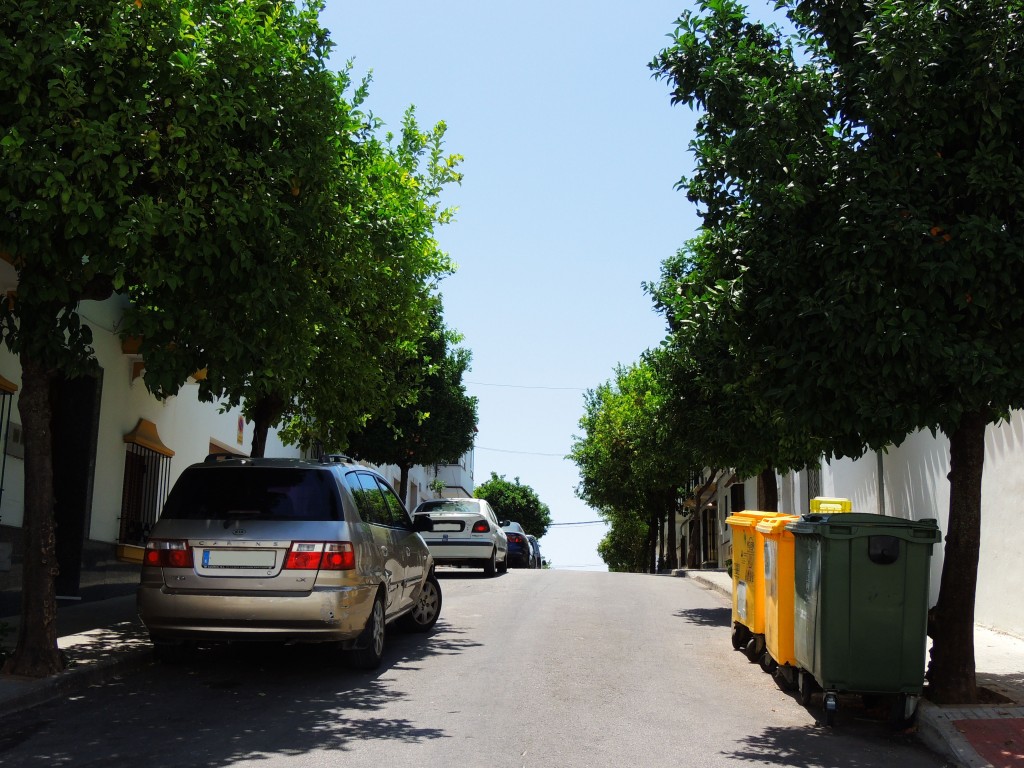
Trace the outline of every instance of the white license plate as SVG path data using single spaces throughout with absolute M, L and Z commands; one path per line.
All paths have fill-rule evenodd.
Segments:
M 461 531 L 463 527 L 463 523 L 453 522 L 446 523 L 442 522 L 440 523 L 434 523 L 433 528 L 434 531 Z
M 222 549 L 205 549 L 203 553 L 203 568 L 258 568 L 263 569 L 275 567 L 275 552 L 270 550 L 244 550 Z

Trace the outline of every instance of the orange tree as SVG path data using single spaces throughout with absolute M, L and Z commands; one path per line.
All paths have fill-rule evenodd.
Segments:
M 467 394 L 462 379 L 469 367 L 471 356 L 468 350 L 455 346 L 460 340 L 459 336 L 444 326 L 440 296 L 431 302 L 428 327 L 421 337 L 417 353 L 398 367 L 395 379 L 412 394 L 408 401 L 394 406 L 364 424 L 347 436 L 347 449 L 356 457 L 380 464 L 394 464 L 400 468 L 399 496 L 407 500 L 409 472 L 413 466 L 456 462 L 474 446 L 477 418 L 477 399 Z
M 27 1 L 6 6 L 0 27 L 0 247 L 18 271 L 17 300 L 4 303 L 3 338 L 23 368 L 19 407 L 25 432 L 25 549 L 21 618 L 17 647 L 6 668 L 18 674 L 44 676 L 62 668 L 56 642 L 53 577 L 55 573 L 50 392 L 53 382 L 82 375 L 95 368 L 90 331 L 77 314 L 80 301 L 122 295 L 130 307 L 124 329 L 143 334 L 149 388 L 168 395 L 191 373 L 205 367 L 250 369 L 254 340 L 266 341 L 262 328 L 291 328 L 289 309 L 311 285 L 301 254 L 318 248 L 331 172 L 339 165 L 332 158 L 347 129 L 331 117 L 337 109 L 339 81 L 325 66 L 329 40 L 318 22 L 318 8 L 240 0 L 230 5 L 204 0 L 71 0 L 65 3 Z
M 673 100 L 698 109 L 694 175 L 682 183 L 717 245 L 694 274 L 679 279 L 673 304 L 702 303 L 705 285 L 728 285 L 729 313 L 720 330 L 744 365 L 762 370 L 760 395 L 828 443 L 830 454 L 855 456 L 900 440 L 917 428 L 943 432 L 950 440 L 950 507 L 939 599 L 931 623 L 930 696 L 942 702 L 969 702 L 977 699 L 973 652 L 974 604 L 980 541 L 981 482 L 986 426 L 1024 404 L 1024 303 L 1017 287 L 1024 283 L 1024 214 L 1018 204 L 1024 188 L 1024 5 L 1020 2 L 785 2 L 792 33 L 747 20 L 744 9 L 732 0 L 710 0 L 679 19 L 673 43 L 651 63 L 656 73 L 671 83 Z
M 635 567 L 650 572 L 657 571 L 657 539 L 667 517 L 676 507 L 681 482 L 692 474 L 694 455 L 692 445 L 678 439 L 681 431 L 669 416 L 674 406 L 659 370 L 664 364 L 662 350 L 647 352 L 636 364 L 616 367 L 615 378 L 586 393 L 584 414 L 579 420 L 582 436 L 575 437 L 569 455 L 579 469 L 580 479 L 576 492 L 579 497 L 600 511 L 601 516 L 612 525 L 604 552 L 612 556 L 616 567 Z M 675 525 L 670 524 L 668 530 L 665 568 L 677 567 Z M 629 551 L 630 546 L 641 546 L 641 551 Z

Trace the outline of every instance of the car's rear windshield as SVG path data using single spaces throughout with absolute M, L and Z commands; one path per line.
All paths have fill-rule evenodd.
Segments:
M 473 502 L 463 501 L 442 501 L 433 501 L 423 502 L 416 511 L 419 513 L 442 513 L 446 512 L 463 513 L 479 513 L 479 508 L 477 504 Z
M 298 468 L 236 467 L 187 468 L 175 484 L 164 507 L 162 517 L 168 519 L 225 520 L 229 519 L 292 520 L 304 521 L 341 519 L 339 498 L 333 475 L 329 472 Z

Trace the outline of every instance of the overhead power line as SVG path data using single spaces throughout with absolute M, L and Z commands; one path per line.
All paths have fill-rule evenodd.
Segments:
M 577 387 L 564 387 L 542 386 L 523 385 L 494 383 L 489 383 L 470 381 L 466 380 L 465 383 L 480 386 L 523 389 L 560 391 L 578 391 L 582 392 L 587 391 L 587 388 Z
M 489 448 L 481 446 L 473 446 L 479 450 L 483 450 L 496 452 L 525 455 L 543 456 L 564 458 L 566 454 L 560 453 L 546 453 L 500 449 Z
M 555 525 L 608 525 L 608 520 L 582 520 L 579 522 L 549 522 L 548 525 L 549 528 Z

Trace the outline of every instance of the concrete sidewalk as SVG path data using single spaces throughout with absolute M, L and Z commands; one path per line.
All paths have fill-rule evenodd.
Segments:
M 39 679 L 0 674 L 0 715 L 29 708 L 102 682 L 149 663 L 152 656 L 152 647 L 144 628 L 136 613 L 134 587 L 130 594 L 117 594 L 80 602 L 58 601 L 57 629 L 59 634 L 58 645 L 65 658 L 65 671 L 55 676 Z M 0 617 L 0 626 L 3 630 L 5 647 L 12 648 L 16 642 L 19 616 Z
M 975 656 L 978 685 L 1005 699 L 1008 703 L 958 707 L 938 706 L 922 699 L 918 709 L 917 736 L 932 750 L 947 757 L 963 768 L 1024 768 L 1024 640 L 976 626 L 975 637 Z M 672 575 L 689 578 L 704 587 L 719 593 L 731 602 L 732 596 L 732 578 L 723 571 L 677 570 Z

